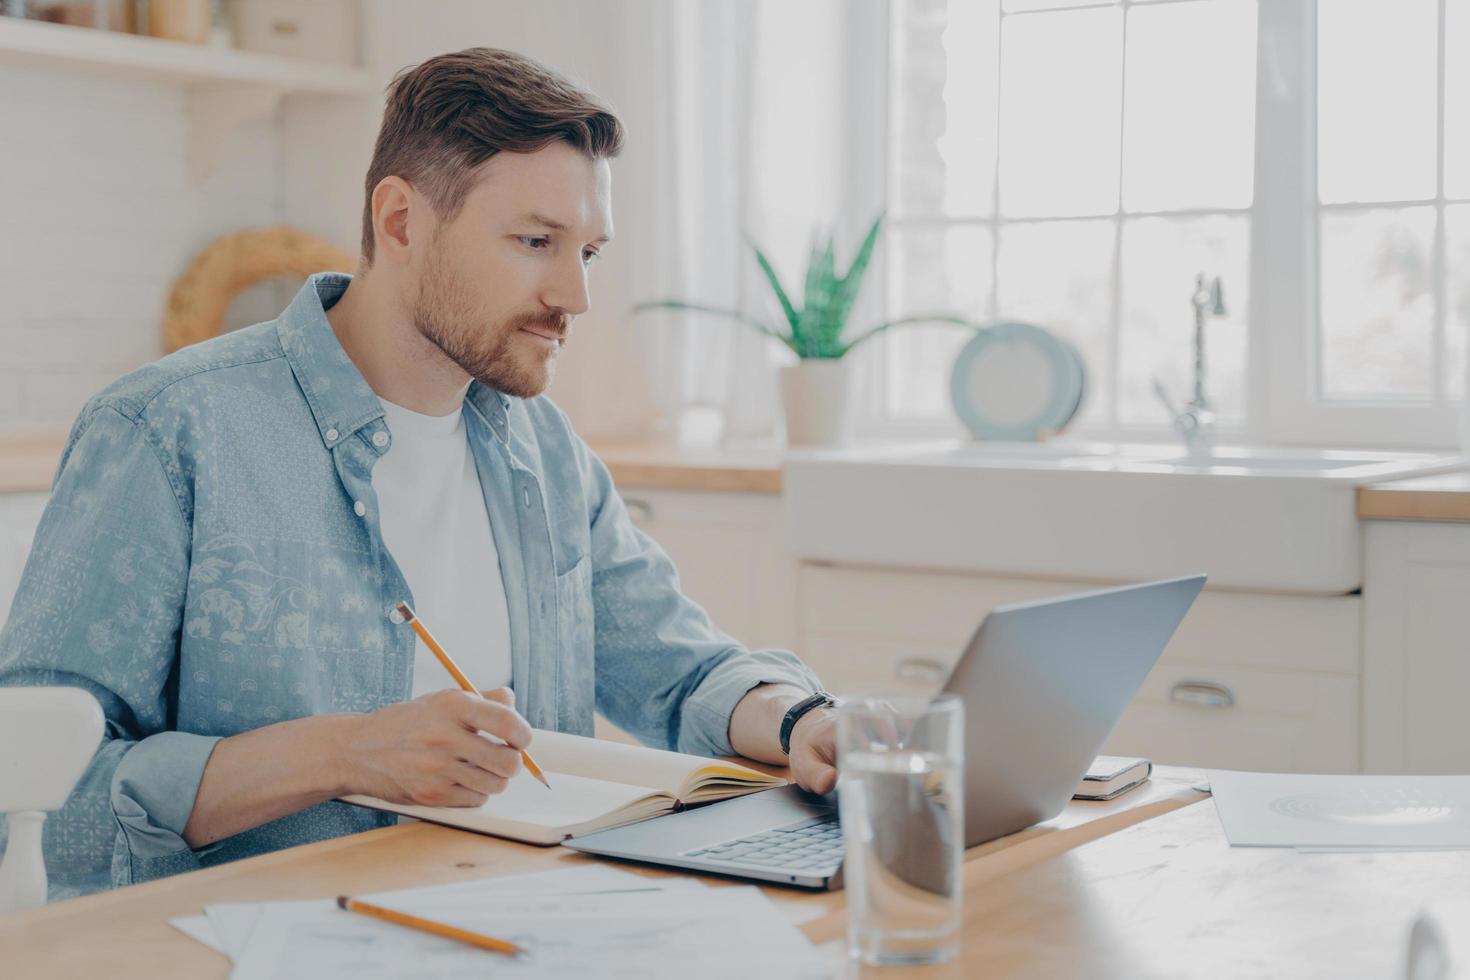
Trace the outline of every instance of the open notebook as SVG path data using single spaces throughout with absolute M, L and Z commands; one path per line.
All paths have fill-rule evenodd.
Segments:
M 392 803 L 360 794 L 341 798 L 346 802 L 412 816 L 422 820 L 542 845 L 666 814 L 688 805 L 726 799 L 786 784 L 785 780 L 736 764 L 617 742 L 537 730 L 530 751 L 552 785 L 550 791 L 524 771 L 511 779 L 505 791 L 492 796 L 480 807 L 435 807 Z

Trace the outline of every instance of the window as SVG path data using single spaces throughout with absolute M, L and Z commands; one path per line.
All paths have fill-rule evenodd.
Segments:
M 1089 395 L 1076 426 L 1089 435 L 1124 438 L 1165 433 L 1168 419 L 1152 390 L 1156 377 L 1184 402 L 1191 373 L 1192 294 L 1196 272 L 1223 278 L 1228 316 L 1207 321 L 1207 389 L 1225 427 L 1241 438 L 1332 443 L 1447 444 L 1454 441 L 1453 400 L 1462 397 L 1467 327 L 1470 323 L 1470 58 L 1445 55 L 1470 49 L 1470 0 L 1270 0 L 904 0 L 888 5 L 886 190 L 889 225 L 877 306 L 887 315 L 932 309 L 1039 322 L 1077 344 L 1089 365 Z M 937 327 L 893 332 L 866 357 L 876 395 L 867 428 L 881 433 L 954 431 L 946 378 L 964 332 Z
M 1326 400 L 1379 400 L 1436 404 L 1463 396 L 1465 329 L 1470 307 L 1470 203 L 1470 186 L 1470 73 L 1463 58 L 1444 59 L 1445 51 L 1465 51 L 1470 44 L 1470 5 L 1460 0 L 1404 0 L 1394 3 L 1329 2 L 1318 5 L 1317 57 L 1318 203 L 1321 293 L 1319 321 L 1320 397 Z M 1366 58 L 1373 58 L 1373 72 L 1361 70 Z

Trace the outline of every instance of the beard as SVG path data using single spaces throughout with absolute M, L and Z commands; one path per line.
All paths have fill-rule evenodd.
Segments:
M 411 318 L 415 328 L 467 374 L 484 385 L 517 398 L 532 398 L 544 392 L 553 378 L 556 349 L 547 350 L 536 344 L 521 342 L 520 331 L 528 327 L 564 339 L 570 326 L 570 316 L 549 311 L 518 314 L 493 323 L 476 310 L 469 292 L 447 267 L 437 247 L 427 261 Z

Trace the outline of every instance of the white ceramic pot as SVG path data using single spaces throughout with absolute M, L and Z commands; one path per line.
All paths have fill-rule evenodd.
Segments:
M 791 446 L 830 446 L 847 444 L 851 437 L 853 373 L 850 363 L 845 359 L 811 359 L 781 368 L 780 382 L 785 421 L 787 444 Z

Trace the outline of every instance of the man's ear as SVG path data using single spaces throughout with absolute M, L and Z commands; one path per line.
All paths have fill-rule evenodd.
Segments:
M 414 208 L 420 206 L 421 199 L 412 186 L 399 176 L 387 176 L 375 186 L 372 196 L 372 212 L 375 260 L 386 259 L 407 265 L 410 247 L 409 216 Z

